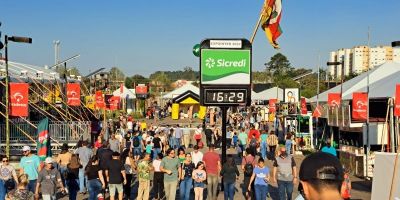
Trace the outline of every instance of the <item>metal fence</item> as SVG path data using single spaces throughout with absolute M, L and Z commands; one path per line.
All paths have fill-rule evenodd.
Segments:
M 90 122 L 86 121 L 82 122 L 74 121 L 68 122 L 49 122 L 49 133 L 52 139 L 60 143 L 67 142 L 67 143 L 71 142 L 75 142 L 82 138 L 85 139 L 90 137 Z M 29 143 L 33 142 L 26 136 L 28 135 L 35 140 L 37 139 L 37 129 L 31 125 L 27 123 L 22 123 L 14 124 L 10 123 L 10 143 Z M 5 130 L 5 124 L 0 124 L 0 138 L 1 144 L 5 144 L 6 139 Z M 37 126 L 39 122 L 30 122 L 36 126 Z

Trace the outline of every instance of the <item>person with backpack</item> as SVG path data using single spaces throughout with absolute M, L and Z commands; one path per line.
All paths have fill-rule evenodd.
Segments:
M 253 156 L 257 155 L 257 149 L 259 142 L 258 144 L 258 139 L 257 139 L 255 134 L 253 134 L 249 139 L 248 145 L 249 144 L 248 148 L 250 149 L 251 153 Z
M 255 157 L 251 154 L 251 151 L 248 147 L 246 150 L 246 155 L 243 157 L 242 162 L 241 169 L 242 169 L 244 173 L 243 188 L 243 194 L 246 198 L 247 199 L 254 199 L 254 193 L 251 191 L 254 191 L 254 185 L 250 185 L 250 179 L 253 173 L 253 170 L 256 163 L 255 161 Z M 249 187 L 253 188 L 252 190 L 248 190 Z
M 132 140 L 133 152 L 135 161 L 138 161 L 140 158 L 142 154 L 142 138 L 139 134 L 139 132 L 136 132 Z
M 274 131 L 271 131 L 268 137 L 267 138 L 267 143 L 269 147 L 269 151 L 268 158 L 269 159 L 271 160 L 275 158 L 276 152 L 276 147 L 278 144 L 278 138 L 275 133 Z

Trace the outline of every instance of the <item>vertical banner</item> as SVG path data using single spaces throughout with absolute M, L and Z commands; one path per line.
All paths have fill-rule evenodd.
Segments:
M 99 108 L 105 108 L 105 104 L 103 96 L 102 91 L 96 91 L 95 98 L 96 107 Z
M 95 100 L 96 99 L 92 96 L 85 96 L 85 104 L 87 108 L 94 110 L 96 105 Z
M 113 96 L 109 97 L 109 99 L 108 96 L 107 94 L 106 96 L 106 100 L 108 98 L 108 100 L 107 102 L 109 103 L 105 104 L 109 106 L 107 108 L 110 110 L 117 110 L 119 108 L 120 98 L 119 96 Z
M 400 116 L 400 84 L 396 84 L 395 102 L 394 109 L 394 115 L 398 117 Z
M 331 107 L 339 107 L 339 106 L 341 103 L 341 94 L 339 93 L 328 93 L 328 105 Z
M 301 108 L 300 106 L 301 110 L 301 114 L 303 115 L 306 115 L 307 113 L 306 99 L 303 97 L 301 99 Z
M 78 83 L 68 83 L 67 86 L 67 104 L 70 106 L 80 106 L 80 84 Z
M 353 93 L 352 106 L 352 119 L 356 120 L 360 120 L 362 121 L 367 120 L 367 104 L 368 98 L 367 93 L 363 92 L 355 92 Z
M 9 88 L 10 88 L 9 92 L 10 96 L 9 95 L 10 101 L 10 106 L 9 108 L 10 112 L 10 116 L 28 117 L 28 110 L 29 88 L 29 84 L 25 83 L 9 83 Z
M 46 157 L 50 157 L 51 156 L 50 141 L 50 136 L 48 130 L 48 119 L 47 117 L 40 121 L 39 125 L 38 123 L 37 132 L 38 136 L 37 149 L 37 154 L 40 158 L 43 162 L 44 161 Z
M 276 105 L 277 99 L 269 99 L 269 113 L 275 113 L 276 111 Z

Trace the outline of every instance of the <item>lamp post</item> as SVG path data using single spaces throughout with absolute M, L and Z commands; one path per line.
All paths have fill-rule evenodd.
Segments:
M 5 81 L 6 89 L 5 93 L 6 101 L 6 111 L 5 109 L 6 120 L 5 125 L 6 123 L 6 153 L 7 157 L 9 157 L 10 149 L 9 145 L 10 141 L 9 114 L 9 79 L 8 60 L 8 41 L 16 42 L 21 43 L 32 43 L 32 38 L 24 37 L 13 36 L 9 37 L 6 34 L 5 37 L 5 46 L 4 44 L 5 50 L 5 60 L 6 76 Z

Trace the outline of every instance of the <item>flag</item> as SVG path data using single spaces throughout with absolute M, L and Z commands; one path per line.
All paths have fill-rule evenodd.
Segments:
M 105 108 L 105 104 L 103 96 L 102 91 L 96 91 L 95 98 L 96 109 L 97 108 Z
M 331 107 L 339 107 L 339 106 L 341 103 L 341 94 L 339 93 L 328 93 L 328 105 Z
M 123 88 L 123 83 L 121 83 L 120 86 L 120 94 L 122 97 L 124 86 Z
M 314 111 L 312 115 L 312 116 L 316 118 L 320 118 L 322 115 L 322 107 L 319 105 L 318 104 Z
M 68 83 L 67 86 L 67 104 L 70 106 L 80 106 L 80 84 L 78 83 Z
M 301 97 L 301 114 L 306 115 L 307 113 L 306 99 L 303 97 Z
M 9 97 L 10 103 L 9 107 L 10 112 L 10 116 L 28 117 L 28 110 L 29 88 L 29 84 L 25 83 L 9 83 L 9 89 L 10 87 L 9 93 Z
M 355 92 L 353 93 L 352 106 L 352 119 L 357 120 L 362 120 L 360 121 L 367 120 L 367 105 L 368 97 L 367 93 L 363 92 Z
M 110 103 L 109 109 L 111 110 L 115 110 L 119 109 L 120 99 L 120 97 L 118 96 L 113 96 L 109 99 Z
M 271 44 L 275 49 L 279 49 L 279 46 L 276 41 L 280 35 L 281 35 L 282 31 L 279 24 L 281 19 L 282 5 L 282 1 L 280 0 L 265 0 L 265 2 L 261 18 L 261 24 L 262 28 L 265 32 L 267 38 Z
M 48 128 L 49 122 L 47 117 L 40 121 L 40 122 L 37 127 L 38 140 L 37 145 L 37 153 L 41 160 L 44 161 L 46 157 L 51 157 L 50 134 L 49 136 Z
M 395 105 L 394 110 L 394 115 L 398 117 L 400 116 L 400 84 L 397 84 L 396 87 Z
M 94 110 L 96 105 L 95 102 L 95 98 L 92 96 L 85 96 L 85 106 L 90 109 Z
M 276 111 L 276 105 L 277 99 L 270 99 L 269 102 L 269 113 L 275 113 Z

